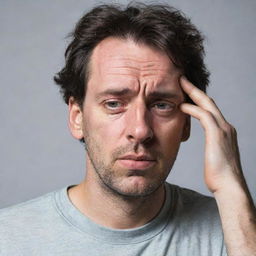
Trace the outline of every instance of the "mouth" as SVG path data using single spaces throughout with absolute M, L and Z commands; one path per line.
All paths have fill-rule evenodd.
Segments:
M 127 155 L 118 159 L 119 164 L 120 164 L 126 168 L 129 169 L 138 170 L 142 170 L 147 169 L 151 167 L 156 164 L 156 159 L 148 155 Z

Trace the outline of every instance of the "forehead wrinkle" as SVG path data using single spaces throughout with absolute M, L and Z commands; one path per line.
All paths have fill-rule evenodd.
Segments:
M 125 68 L 121 70 L 117 67 L 115 71 L 107 72 L 104 77 L 109 77 L 112 81 L 112 83 L 115 79 L 115 77 L 121 77 L 121 80 L 117 80 L 117 83 L 122 82 L 122 77 L 125 76 L 124 78 L 125 84 L 135 84 L 133 83 L 139 84 L 144 87 L 148 87 L 147 91 L 151 87 L 153 88 L 165 86 L 169 86 L 169 84 L 175 82 L 173 81 L 177 79 L 177 72 L 167 72 L 169 73 L 158 71 L 160 70 L 155 70 L 143 72 L 138 71 L 138 69 L 133 69 L 135 70 L 132 69 L 132 73 L 128 71 L 130 70 Z M 134 70 L 136 71 L 136 73 L 135 74 Z
M 141 71 L 144 71 L 150 69 L 150 70 L 166 72 L 170 71 L 170 66 L 169 64 L 167 69 L 161 62 L 155 61 L 142 61 L 139 63 L 141 61 L 136 60 L 133 61 L 125 61 L 115 62 L 109 61 L 111 62 L 106 62 L 105 65 L 108 65 L 109 69 L 110 68 L 129 69 Z M 109 67 L 109 63 L 111 63 L 110 65 Z M 164 67 L 161 67 L 162 66 Z
M 137 80 L 141 82 L 151 83 L 154 79 L 156 83 L 167 81 L 171 79 L 172 75 L 171 73 L 166 73 L 165 71 L 157 70 L 157 69 L 142 71 L 140 69 L 133 67 L 135 68 L 125 68 L 127 67 L 121 68 L 118 67 L 113 69 L 107 70 L 102 74 L 105 78 L 108 77 L 112 80 L 114 80 L 116 76 L 117 79 L 122 79 L 123 75 L 125 80 L 129 79 L 130 80 Z M 150 81 L 148 80 L 152 80 L 152 81 Z
M 168 71 L 168 69 L 155 68 L 151 68 L 151 67 L 149 64 L 148 67 L 140 67 L 128 66 L 124 65 L 126 66 L 109 66 L 107 70 L 106 71 L 107 75 L 129 75 L 136 76 L 139 78 L 143 78 L 151 76 L 153 76 L 157 78 L 157 76 L 163 77 L 171 75 L 172 72 Z
M 151 57 L 144 56 L 144 58 L 140 58 L 139 56 L 128 56 L 120 54 L 119 56 L 107 54 L 105 57 L 105 61 L 107 59 L 109 60 L 105 62 L 105 64 L 109 63 L 114 64 L 114 63 L 118 65 L 116 66 L 124 66 L 131 67 L 138 66 L 139 64 L 139 68 L 142 69 L 148 68 L 156 66 L 159 69 L 166 70 L 170 69 L 171 60 L 169 58 L 164 60 L 165 63 L 163 63 L 163 59 L 162 61 L 158 56 L 154 58 L 149 58 Z
M 135 85 L 137 90 L 145 83 L 146 87 L 146 91 L 158 88 L 160 84 L 168 84 L 173 83 L 174 77 L 176 77 L 177 69 L 169 58 L 162 58 L 167 55 L 155 51 L 153 56 L 150 51 L 147 56 L 147 51 L 148 47 L 142 48 L 142 54 L 140 55 L 139 47 L 130 47 L 129 42 L 128 43 L 128 48 L 126 53 L 126 47 L 121 47 L 119 52 L 119 44 L 117 40 L 117 47 L 115 52 L 109 41 L 110 51 L 104 51 L 105 46 L 103 45 L 95 51 L 94 59 L 95 63 L 94 67 L 97 71 L 94 77 L 98 80 L 103 78 L 104 82 L 103 84 L 109 84 L 109 82 L 116 84 L 120 83 L 128 85 L 129 87 Z M 104 78 L 109 77 L 106 81 Z M 133 81 L 131 80 L 136 80 L 137 82 Z M 122 76 L 124 77 L 122 81 Z M 98 63 L 95 61 L 98 60 Z
M 155 70 L 141 72 L 136 70 L 136 74 L 133 72 L 129 72 L 129 70 L 125 69 L 127 70 L 119 70 L 115 72 L 109 72 L 105 75 L 108 76 L 112 76 L 110 75 L 116 76 L 120 76 L 124 75 L 131 76 L 135 76 L 139 79 L 141 80 L 141 78 L 151 77 L 156 78 L 156 74 L 158 76 L 157 80 L 159 80 L 159 78 L 165 79 L 166 75 L 168 76 L 168 74 L 163 73 L 165 72 L 153 71 Z

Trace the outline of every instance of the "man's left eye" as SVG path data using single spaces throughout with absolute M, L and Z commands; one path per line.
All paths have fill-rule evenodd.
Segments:
M 158 102 L 153 104 L 153 108 L 157 109 L 158 110 L 162 110 L 166 111 L 171 110 L 175 107 L 175 104 L 164 102 Z

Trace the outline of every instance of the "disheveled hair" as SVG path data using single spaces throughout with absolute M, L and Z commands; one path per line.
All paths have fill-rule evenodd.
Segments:
M 67 104 L 71 96 L 82 107 L 86 92 L 86 88 L 90 73 L 89 66 L 90 58 L 95 47 L 103 40 L 108 37 L 114 37 L 122 39 L 133 39 L 135 42 L 142 43 L 166 53 L 175 65 L 182 70 L 183 74 L 195 85 L 205 92 L 209 81 L 209 73 L 204 63 L 204 51 L 203 42 L 204 38 L 198 30 L 182 12 L 174 8 L 167 5 L 157 4 L 145 4 L 136 2 L 132 2 L 125 7 L 115 4 L 103 4 L 96 7 L 82 17 L 76 25 L 74 30 L 70 35 L 71 41 L 66 50 L 65 55 L 65 66 L 54 76 L 54 80 L 60 87 L 64 100 Z

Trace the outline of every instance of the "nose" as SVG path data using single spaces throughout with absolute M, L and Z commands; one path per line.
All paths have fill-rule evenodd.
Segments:
M 145 144 L 149 142 L 153 137 L 153 132 L 150 118 L 150 114 L 148 110 L 144 104 L 139 104 L 141 105 L 137 106 L 131 111 L 127 121 L 127 127 L 126 131 L 127 139 L 132 142 L 138 144 Z

